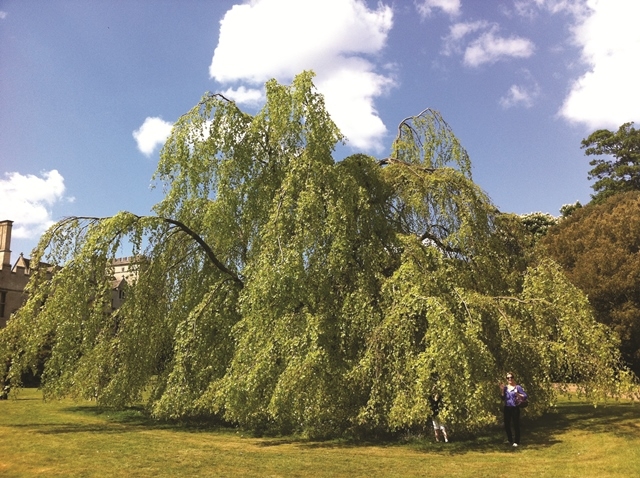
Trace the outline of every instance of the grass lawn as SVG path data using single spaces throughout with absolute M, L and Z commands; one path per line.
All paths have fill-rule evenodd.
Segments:
M 486 435 L 472 440 L 453 440 L 447 444 L 434 442 L 431 436 L 394 443 L 357 444 L 340 441 L 316 442 L 282 438 L 255 438 L 236 431 L 160 424 L 148 420 L 137 410 L 118 412 L 97 408 L 94 403 L 65 401 L 43 402 L 37 389 L 24 389 L 16 398 L 0 402 L 0 477 L 56 476 L 145 477 L 181 476 L 248 477 L 411 477 L 415 476 L 532 477 L 640 477 L 640 405 L 629 402 L 618 402 L 596 408 L 581 401 L 561 401 L 556 412 L 536 420 L 523 419 L 522 446 L 517 449 L 507 446 L 502 428 L 498 427 Z

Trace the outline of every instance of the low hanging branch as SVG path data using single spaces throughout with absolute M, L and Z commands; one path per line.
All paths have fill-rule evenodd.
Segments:
M 396 164 L 402 165 L 408 167 L 413 170 L 416 169 L 420 171 L 432 173 L 436 171 L 436 168 L 431 168 L 420 166 L 396 158 L 389 157 L 378 160 L 378 165 L 383 166 L 387 165 Z
M 192 238 L 200 245 L 209 259 L 219 270 L 228 275 L 242 288 L 244 284 L 240 278 L 226 267 L 222 262 L 218 260 L 210 246 L 203 240 L 201 236 L 188 227 L 182 222 L 168 218 L 157 217 L 158 219 L 173 225 L 177 227 Z M 147 218 L 151 218 L 148 215 Z
M 438 248 L 444 251 L 455 254 L 460 254 L 464 251 L 458 248 L 451 247 L 445 244 L 436 236 L 428 231 L 425 231 L 419 238 L 420 242 L 427 240 L 431 241 L 436 244 Z
M 212 264 L 222 272 L 230 277 L 240 288 L 244 287 L 243 281 L 219 260 L 210 246 L 206 243 L 202 237 L 182 222 L 174 219 L 154 216 L 141 216 L 130 213 L 129 214 L 138 221 L 143 220 L 156 220 L 170 224 L 174 226 L 192 238 L 202 249 Z M 54 233 L 64 228 L 66 224 L 76 221 L 85 221 L 98 222 L 106 220 L 107 218 L 84 216 L 71 216 L 62 220 L 55 225 Z M 121 229 L 116 235 L 124 233 Z M 52 234 L 49 239 L 50 241 L 54 234 Z

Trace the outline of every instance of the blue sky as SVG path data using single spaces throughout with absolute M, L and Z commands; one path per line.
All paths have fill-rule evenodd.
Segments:
M 331 115 L 348 139 L 347 147 L 337 150 L 336 160 L 356 151 L 385 158 L 400 121 L 429 107 L 441 112 L 472 157 L 474 178 L 502 211 L 522 214 L 539 210 L 556 215 L 563 204 L 590 201 L 589 160 L 579 146 L 582 139 L 598 128 L 617 129 L 623 122 L 640 121 L 639 67 L 640 49 L 640 2 L 625 0 L 378 0 L 133 1 L 0 0 L 0 219 L 14 219 L 12 258 L 23 252 L 28 256 L 42 232 L 52 223 L 70 215 L 109 216 L 123 209 L 146 215 L 160 198 L 161 190 L 149 188 L 160 148 L 174 121 L 198 102 L 206 91 L 225 93 L 250 113 L 259 108 L 264 94 L 262 84 L 271 77 L 288 84 L 297 72 L 312 68 Z

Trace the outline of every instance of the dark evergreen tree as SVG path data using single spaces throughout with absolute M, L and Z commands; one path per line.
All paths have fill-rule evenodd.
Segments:
M 587 156 L 597 156 L 606 155 L 614 158 L 595 158 L 588 163 L 594 168 L 589 171 L 589 179 L 596 179 L 592 187 L 596 193 L 591 196 L 594 203 L 600 203 L 615 194 L 623 192 L 640 190 L 640 130 L 636 130 L 631 123 L 625 123 L 615 132 L 604 129 L 596 131 L 581 142 Z

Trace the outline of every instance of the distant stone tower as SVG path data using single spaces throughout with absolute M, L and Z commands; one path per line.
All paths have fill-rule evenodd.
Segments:
M 10 248 L 11 242 L 11 237 L 12 227 L 13 221 L 7 220 L 2 220 L 0 223 L 0 268 L 4 265 L 11 265 L 11 252 Z

